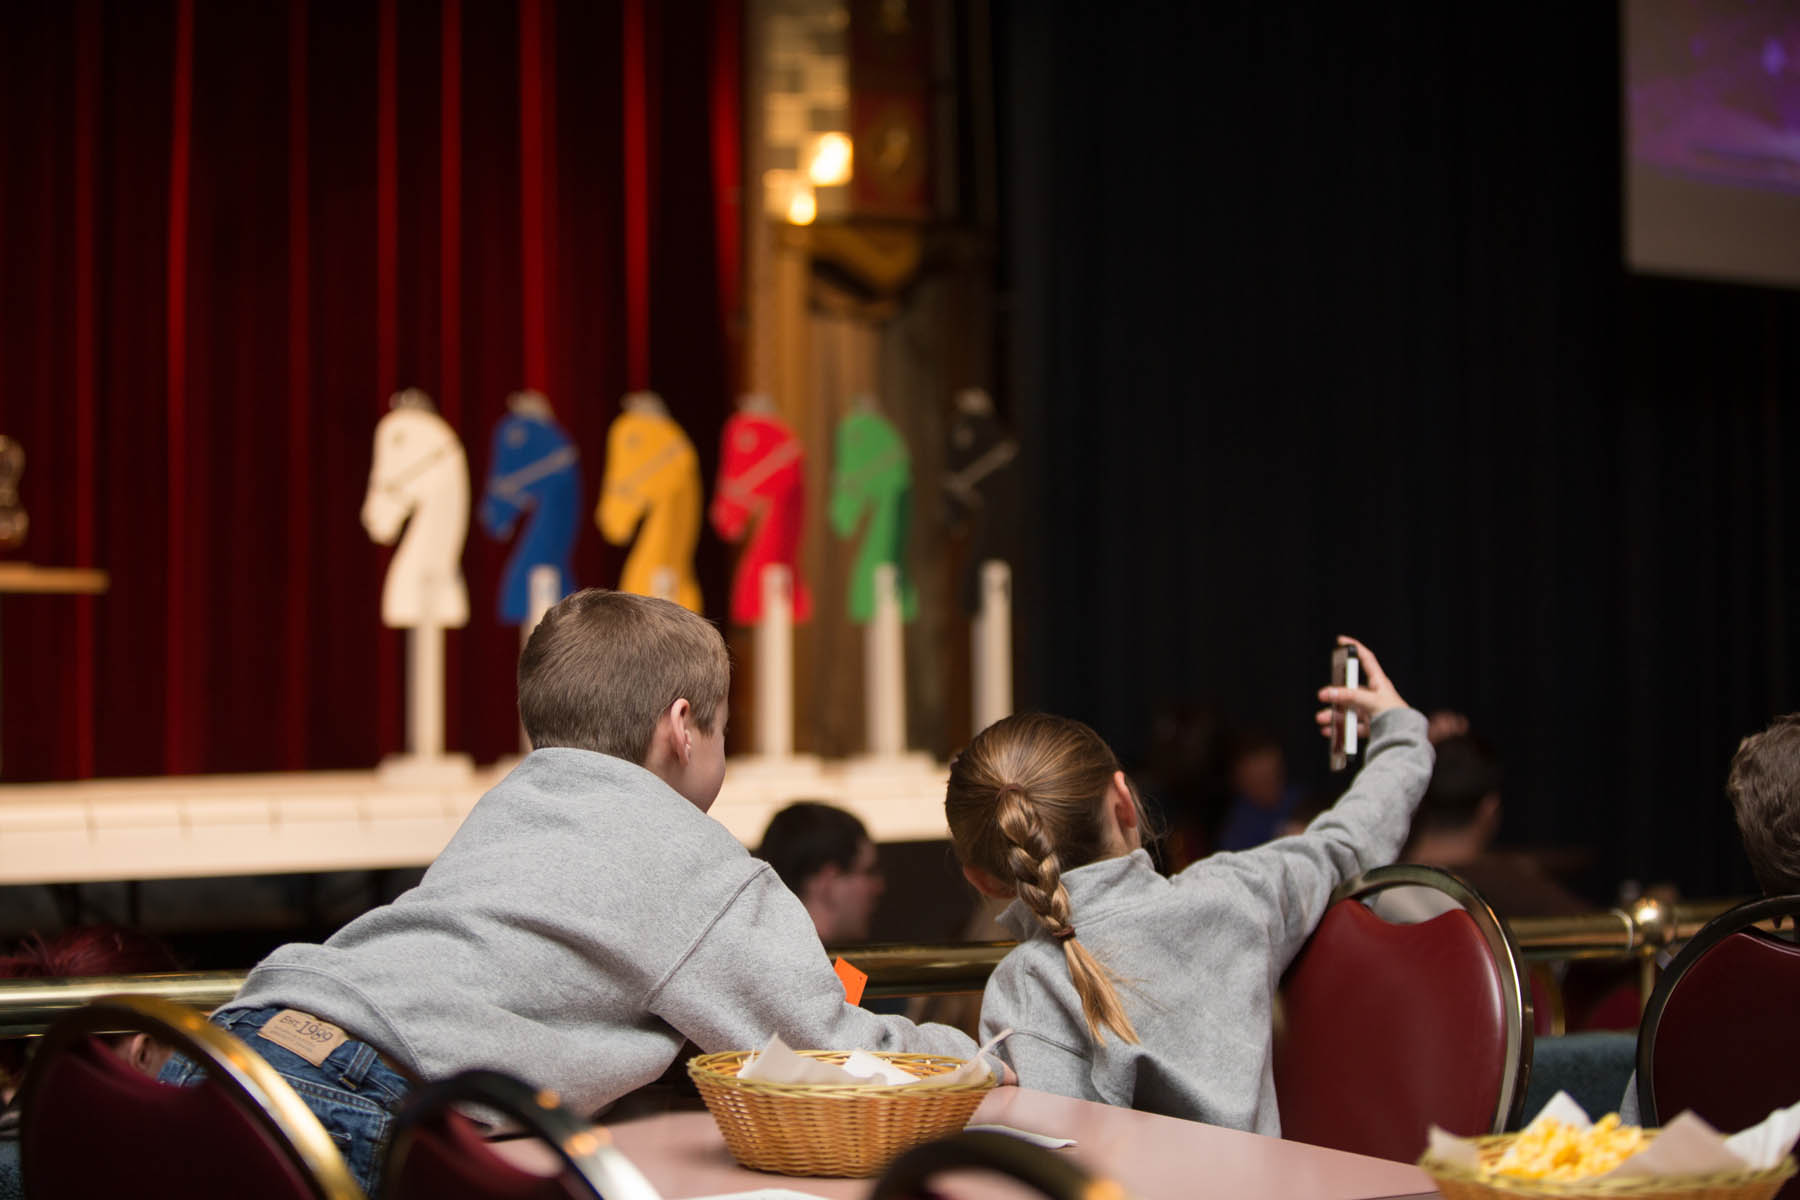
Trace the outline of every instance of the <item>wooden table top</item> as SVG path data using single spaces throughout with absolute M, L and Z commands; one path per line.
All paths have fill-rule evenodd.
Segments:
M 999 1124 L 1043 1134 L 1076 1138 L 1076 1146 L 1063 1151 L 1095 1173 L 1118 1180 L 1130 1195 L 1147 1200 L 1236 1200 L 1243 1197 L 1305 1197 L 1311 1200 L 1370 1200 L 1437 1195 L 1430 1178 L 1414 1166 L 1019 1088 L 997 1088 L 976 1111 L 972 1124 Z M 873 1181 L 778 1176 L 745 1170 L 733 1162 L 709 1113 L 680 1111 L 606 1126 L 617 1144 L 667 1200 L 775 1191 L 840 1200 L 864 1200 Z M 960 1200 L 1021 1195 L 1017 1188 L 971 1176 L 955 1177 L 944 1191 Z M 551 1161 L 546 1148 L 515 1140 L 495 1146 L 510 1161 L 546 1171 Z

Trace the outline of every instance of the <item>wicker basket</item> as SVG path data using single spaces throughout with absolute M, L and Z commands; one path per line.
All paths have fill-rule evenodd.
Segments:
M 1700 1175 L 1602 1180 L 1539 1180 L 1480 1174 L 1472 1168 L 1444 1163 L 1427 1152 L 1418 1163 L 1433 1178 L 1445 1200 L 1497 1200 L 1501 1198 L 1579 1198 L 1583 1200 L 1769 1200 L 1797 1170 L 1791 1156 L 1772 1168 Z M 1518 1134 L 1505 1134 L 1472 1139 L 1484 1166 L 1499 1160 Z
M 858 1177 L 875 1175 L 895 1156 L 917 1144 L 960 1131 L 994 1084 L 991 1076 L 984 1081 L 927 1088 L 866 1084 L 792 1084 L 737 1079 L 736 1074 L 752 1050 L 697 1055 L 687 1067 L 735 1159 L 745 1167 L 788 1175 Z M 945 1073 L 961 1066 L 964 1060 L 927 1055 L 878 1052 L 875 1056 L 922 1077 Z M 840 1051 L 800 1051 L 805 1057 L 840 1066 L 850 1055 Z

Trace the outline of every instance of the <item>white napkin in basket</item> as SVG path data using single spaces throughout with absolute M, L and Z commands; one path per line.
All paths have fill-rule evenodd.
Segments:
M 744 1061 L 736 1078 L 781 1083 L 835 1084 L 880 1084 L 926 1088 L 958 1085 L 1000 1077 L 981 1057 L 1013 1031 L 1003 1031 L 981 1047 L 974 1056 L 952 1071 L 921 1078 L 888 1061 L 862 1049 L 852 1052 L 841 1067 L 801 1055 L 788 1047 L 778 1034 L 772 1035 L 765 1047 Z
M 1763 1122 L 1726 1139 L 1699 1117 L 1687 1110 L 1663 1126 L 1649 1146 L 1621 1162 L 1614 1170 L 1590 1177 L 1595 1181 L 1617 1178 L 1706 1174 L 1747 1169 L 1762 1170 L 1775 1166 L 1800 1138 L 1800 1102 L 1788 1108 L 1775 1110 Z M 1476 1168 L 1480 1163 L 1474 1143 L 1434 1126 L 1428 1132 L 1428 1152 L 1447 1164 Z M 1566 1092 L 1559 1091 L 1529 1124 L 1551 1117 L 1582 1130 L 1592 1125 L 1589 1117 Z

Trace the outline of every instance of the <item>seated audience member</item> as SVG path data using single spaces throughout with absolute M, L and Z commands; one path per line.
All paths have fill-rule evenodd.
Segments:
M 1178 871 L 1214 850 L 1230 799 L 1226 762 L 1227 738 L 1224 719 L 1212 705 L 1187 703 L 1163 707 L 1153 717 L 1146 761 L 1136 777 L 1144 800 L 1162 835 L 1150 849 L 1163 873 Z
M 705 1052 L 758 1047 L 778 1032 L 791 1046 L 924 1052 L 966 1057 L 976 1048 L 964 1033 L 850 1007 L 804 907 L 770 869 L 706 814 L 722 782 L 729 664 L 724 642 L 712 624 L 673 603 L 591 588 L 562 600 L 537 625 L 519 658 L 519 714 L 535 750 L 479 801 L 417 887 L 352 921 L 322 945 L 289 944 L 267 957 L 213 1020 L 246 1041 L 294 1084 L 339 1143 L 364 1190 L 379 1195 L 379 1160 L 396 1107 L 413 1082 L 482 1066 L 502 1070 L 557 1093 L 576 1111 L 592 1114 L 662 1074 L 690 1039 Z M 177 1059 L 161 1077 L 186 1083 L 196 1067 Z
M 1471 885 L 1505 918 L 1568 915 L 1591 911 L 1593 907 L 1556 881 L 1531 854 L 1493 850 L 1501 819 L 1501 768 L 1496 754 L 1485 741 L 1468 731 L 1467 721 L 1456 714 L 1436 713 L 1431 717 L 1430 732 L 1436 755 L 1431 781 L 1418 807 L 1401 861 L 1451 870 Z M 1448 897 L 1431 889 L 1392 889 L 1376 897 L 1371 907 L 1390 921 L 1421 921 L 1458 906 Z
M 1747 858 L 1764 896 L 1800 894 L 1800 712 L 1776 718 L 1765 730 L 1743 739 L 1730 764 L 1726 787 Z
M 789 805 L 772 817 L 755 856 L 767 861 L 784 884 L 802 901 L 823 944 L 838 945 L 868 940 L 873 909 L 885 886 L 876 848 L 861 821 L 849 811 L 827 804 L 802 800 Z
M 181 970 L 171 950 L 157 937 L 118 926 L 96 925 L 71 928 L 47 939 L 36 933 L 25 939 L 10 953 L 0 956 L 0 979 L 50 979 L 167 973 Z M 146 1073 L 155 1075 L 169 1056 L 167 1050 L 142 1033 L 108 1040 L 120 1057 Z M 9 1101 L 20 1082 L 26 1062 L 27 1039 L 0 1041 L 0 1085 Z
M 1495 847 L 1502 817 L 1502 767 L 1493 749 L 1459 714 L 1439 712 L 1431 717 L 1431 734 L 1438 753 L 1432 781 L 1418 811 L 1403 861 L 1444 868 L 1463 878 L 1505 919 L 1563 916 L 1595 911 L 1595 906 L 1563 885 L 1545 866 L 1542 857 L 1527 850 L 1506 850 Z M 1555 1026 L 1554 1013 L 1562 1013 L 1561 1027 L 1581 1040 L 1540 1042 L 1533 1069 L 1539 1081 L 1558 1079 L 1559 1056 L 1576 1055 L 1576 1067 L 1598 1080 L 1616 1071 L 1621 1078 L 1630 1071 L 1629 1059 L 1642 1004 L 1638 969 L 1633 964 L 1577 961 L 1533 968 L 1534 996 L 1541 1031 Z M 1391 889 L 1374 898 L 1372 908 L 1393 921 L 1422 921 L 1456 906 L 1446 895 L 1430 889 Z M 1623 1042 L 1601 1035 L 1624 1034 Z
M 0 957 L 0 979 L 51 979 L 172 972 L 181 969 L 170 951 L 158 938 L 116 926 L 83 926 L 66 930 L 49 939 L 33 934 L 11 952 Z M 24 1073 L 30 1039 L 0 1041 L 0 1142 L 0 1200 L 14 1200 L 23 1194 L 19 1172 L 18 1135 L 19 1112 L 13 1104 Z M 168 1047 L 140 1033 L 104 1038 L 105 1044 L 120 1058 L 145 1074 L 155 1075 L 170 1057 Z
M 984 729 L 952 763 L 945 807 L 952 839 L 967 878 L 984 895 L 1012 900 L 1002 919 L 1020 941 L 995 968 L 983 997 L 981 1032 L 1016 1031 L 998 1048 L 1026 1087 L 1268 1134 L 1280 1133 L 1271 1067 L 1271 1017 L 1276 981 L 1322 917 L 1335 886 L 1361 871 L 1393 860 L 1430 776 L 1432 757 L 1424 716 L 1407 708 L 1371 652 L 1360 647 L 1369 686 L 1323 688 L 1318 698 L 1371 725 L 1367 760 L 1342 798 L 1303 832 L 1244 852 L 1214 854 L 1170 878 L 1157 874 L 1143 846 L 1143 822 L 1137 794 L 1104 740 L 1081 722 L 1042 714 L 1017 714 Z M 1329 733 L 1330 708 L 1317 715 Z
M 1299 803 L 1299 790 L 1289 782 L 1284 754 L 1279 743 L 1267 732 L 1253 731 L 1242 736 L 1236 746 L 1229 766 L 1230 804 L 1217 841 L 1217 849 L 1229 851 L 1249 849 L 1288 834 Z
M 1767 728 L 1742 740 L 1731 761 L 1725 788 L 1752 871 L 1765 897 L 1800 893 L 1800 713 L 1791 713 L 1775 719 Z M 1620 1102 L 1621 1119 L 1628 1124 L 1641 1120 L 1634 1073 Z

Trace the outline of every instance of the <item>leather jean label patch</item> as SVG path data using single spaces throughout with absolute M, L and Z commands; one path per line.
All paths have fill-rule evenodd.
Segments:
M 321 1065 L 334 1049 L 348 1040 L 348 1036 L 342 1028 L 297 1010 L 285 1009 L 272 1016 L 258 1032 L 261 1037 L 291 1051 L 316 1066 Z

